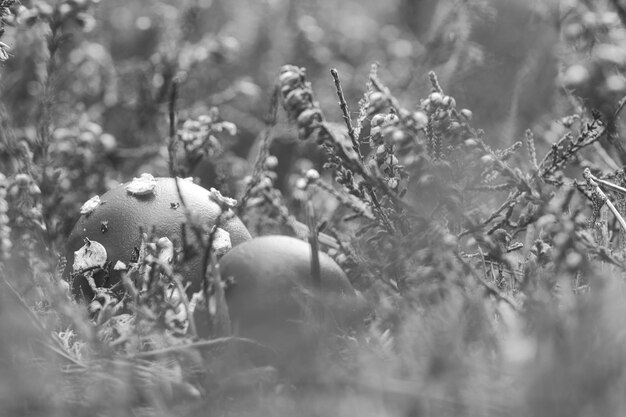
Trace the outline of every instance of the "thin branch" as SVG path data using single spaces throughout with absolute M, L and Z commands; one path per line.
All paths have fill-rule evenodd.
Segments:
M 231 337 L 229 336 L 203 341 L 175 346 L 143 352 L 140 352 L 130 356 L 133 358 L 148 358 L 182 352 L 195 349 L 203 351 L 206 350 L 211 351 L 221 349 L 225 351 L 232 350 L 232 344 L 243 344 L 255 349 L 262 349 L 269 353 L 273 352 L 270 348 L 253 340 L 239 337 Z
M 319 244 L 318 237 L 317 222 L 315 218 L 314 209 L 311 201 L 308 201 L 306 207 L 309 232 L 308 241 L 311 247 L 311 257 L 310 268 L 313 287 L 317 292 L 318 295 L 321 294 L 322 287 L 319 254 Z
M 178 276 L 171 272 L 170 277 L 174 283 L 180 295 L 180 298 L 183 304 L 187 318 L 189 322 L 189 331 L 193 337 L 197 337 L 197 330 L 195 322 L 188 298 L 185 290 L 181 281 Z
M 345 124 L 348 130 L 348 134 L 351 140 L 354 151 L 356 152 L 361 162 L 365 161 L 364 160 L 360 148 L 360 146 L 356 137 L 354 128 L 353 128 L 347 104 L 343 92 L 339 78 L 337 70 L 333 68 L 330 71 L 335 83 L 336 88 L 336 92 L 339 99 L 340 108 L 341 108 Z
M 178 143 L 176 135 L 176 102 L 178 94 L 178 80 L 174 79 L 171 84 L 169 103 L 169 132 L 168 153 L 169 159 L 168 164 L 170 176 L 175 177 L 177 176 L 176 156 L 177 145 Z
M 240 203 L 237 207 L 237 215 L 241 216 L 246 208 L 252 189 L 257 185 L 260 180 L 260 174 L 263 169 L 263 165 L 265 160 L 269 154 L 269 150 L 272 140 L 272 136 L 273 128 L 276 126 L 278 118 L 278 109 L 280 93 L 279 85 L 275 85 L 272 94 L 268 108 L 268 112 L 265 119 L 265 128 L 262 134 L 261 140 L 261 144 L 251 175 L 251 179 L 248 183 L 241 199 Z
M 467 262 L 457 253 L 454 254 L 460 262 L 467 271 L 471 274 L 474 279 L 481 284 L 486 288 L 488 292 L 508 303 L 514 310 L 518 312 L 522 309 L 519 303 L 514 299 L 505 293 L 501 291 L 493 284 L 489 282 L 478 274 L 471 265 Z M 483 264 L 485 263 L 484 256 L 479 248 L 483 260 Z
M 591 174 L 589 168 L 586 168 L 583 174 L 584 179 L 586 180 L 589 187 L 597 194 L 601 201 L 605 203 L 610 210 L 618 221 L 625 233 L 626 231 L 626 222 L 619 212 L 615 207 L 607 196 L 598 185 L 598 183 L 593 179 Z
M 597 177 L 590 173 L 589 172 L 589 177 L 596 182 L 612 190 L 613 191 L 619 192 L 626 195 L 626 189 L 611 182 Z

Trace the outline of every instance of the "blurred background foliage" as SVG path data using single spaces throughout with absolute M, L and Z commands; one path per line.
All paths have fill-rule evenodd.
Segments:
M 623 284 L 623 246 L 618 237 L 587 243 L 587 216 L 596 214 L 583 194 L 573 198 L 563 181 L 547 192 L 545 184 L 535 185 L 542 200 L 527 204 L 537 209 L 531 232 L 514 236 L 524 244 L 523 286 L 508 289 L 524 309 L 479 285 L 469 285 L 467 265 L 456 262 L 451 247 L 497 249 L 499 243 L 484 228 L 458 241 L 449 235 L 481 214 L 495 210 L 503 199 L 496 193 L 474 194 L 453 204 L 440 204 L 457 185 L 445 177 L 431 179 L 446 169 L 417 175 L 406 201 L 432 213 L 416 247 L 430 263 L 410 264 L 408 280 L 429 287 L 399 296 L 370 276 L 381 273 L 398 246 L 354 240 L 356 257 L 343 263 L 354 283 L 374 301 L 379 321 L 360 338 L 345 337 L 338 358 L 311 358 L 311 387 L 277 383 L 271 369 L 259 369 L 236 378 L 225 364 L 211 369 L 208 377 L 195 368 L 117 357 L 99 343 L 83 311 L 45 278 L 54 275 L 65 240 L 83 201 L 143 172 L 168 176 L 169 115 L 173 84 L 177 86 L 178 133 L 202 159 L 182 165 L 203 185 L 241 199 L 261 148 L 272 93 L 282 64 L 302 66 L 329 123 L 338 125 L 343 120 L 329 68 L 336 68 L 355 120 L 368 83 L 372 64 L 379 61 L 378 76 L 403 106 L 412 111 L 421 109 L 433 88 L 427 73 L 434 70 L 445 93 L 455 98 L 458 109 L 470 109 L 472 125 L 485 131 L 484 143 L 494 148 L 509 148 L 532 130 L 540 159 L 569 132 L 590 125 L 590 117 L 600 117 L 608 129 L 597 144 L 579 152 L 557 177 L 582 178 L 582 168 L 593 167 L 595 174 L 619 172 L 626 161 L 620 134 L 624 127 L 614 111 L 626 93 L 626 4 L 620 0 L 343 0 L 121 0 L 4 1 L 0 58 L 0 256 L 15 288 L 0 290 L 0 415 L 197 415 L 208 410 L 221 415 L 558 416 L 621 416 L 626 411 L 626 342 L 622 322 L 626 302 Z M 327 156 L 313 140 L 303 141 L 281 110 L 270 151 L 276 158 L 271 169 L 277 198 L 302 220 L 304 196 L 296 184 L 310 168 L 321 170 Z M 346 212 L 336 200 L 316 195 L 315 208 L 337 226 Z M 458 147 L 469 167 L 479 172 L 496 158 Z M 528 158 L 509 152 L 521 172 L 536 175 Z M 209 128 L 212 139 L 195 149 L 194 139 Z M 79 366 L 57 352 L 59 345 L 81 359 Z M 366 122 L 359 138 L 367 143 L 372 127 Z M 358 226 L 341 224 L 341 233 L 356 233 Z M 594 255 L 604 262 L 592 265 Z
M 14 25 L 7 25 L 3 40 L 11 46 L 11 58 L 3 63 L 2 81 L 5 110 L 22 137 L 34 142 L 44 118 L 54 121 L 50 151 L 54 159 L 63 158 L 69 166 L 85 164 L 62 172 L 61 190 L 73 189 L 74 206 L 87 199 L 89 190 L 110 188 L 111 184 L 148 170 L 156 175 L 166 175 L 165 153 L 168 134 L 168 92 L 173 79 L 181 80 L 178 105 L 181 120 L 197 117 L 218 105 L 221 117 L 237 125 L 237 135 L 224 141 L 228 156 L 221 163 L 240 167 L 233 173 L 244 176 L 246 162 L 254 158 L 278 67 L 288 62 L 305 67 L 323 109 L 334 109 L 337 100 L 328 71 L 331 66 L 338 68 L 346 98 L 354 107 L 362 96 L 372 63 L 381 62 L 380 76 L 402 103 L 415 103 L 428 92 L 427 72 L 434 69 L 447 93 L 456 98 L 459 106 L 473 109 L 476 126 L 486 130 L 488 143 L 505 147 L 519 139 L 526 128 L 547 129 L 554 116 L 550 113 L 562 92 L 557 77 L 559 66 L 560 28 L 565 6 L 555 1 L 391 1 L 346 1 L 339 4 L 323 1 L 139 1 L 125 2 L 72 1 L 65 3 L 23 2 Z M 274 146 L 280 149 L 278 173 L 291 172 L 302 155 L 320 154 L 314 145 L 298 143 L 285 123 Z M 215 162 L 203 161 L 195 173 L 204 185 L 214 184 L 222 168 Z M 66 16 L 57 15 L 61 4 L 81 9 Z M 81 194 L 74 183 L 79 176 L 86 187 Z M 329 117 L 340 123 L 340 113 L 327 110 Z M 52 34 L 48 33 L 50 18 L 56 22 Z M 322 156 L 311 158 L 318 166 Z

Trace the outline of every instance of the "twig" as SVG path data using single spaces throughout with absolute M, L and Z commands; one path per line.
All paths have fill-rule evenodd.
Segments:
M 233 343 L 244 344 L 256 349 L 262 349 L 267 353 L 273 353 L 272 349 L 262 344 L 250 339 L 238 337 L 222 337 L 209 340 L 175 346 L 144 352 L 137 353 L 131 356 L 133 358 L 147 358 L 175 353 L 179 353 L 183 351 L 195 349 L 200 350 L 208 349 L 209 350 L 230 348 Z
M 247 185 L 237 209 L 237 214 L 241 216 L 247 205 L 252 189 L 257 185 L 260 180 L 259 175 L 262 171 L 264 162 L 266 158 L 269 154 L 269 150 L 271 143 L 273 129 L 277 122 L 278 114 L 278 108 L 280 93 L 279 87 L 277 84 L 273 90 L 269 105 L 268 112 L 265 119 L 265 128 L 262 134 L 261 144 L 251 175 L 251 179 Z
M 294 220 L 291 224 L 292 229 L 298 238 L 302 240 L 306 240 L 310 234 L 310 228 L 305 224 L 296 220 Z M 334 237 L 325 233 L 320 232 L 318 235 L 318 242 L 330 248 L 338 250 L 341 246 L 339 241 Z
M 473 267 L 462 258 L 460 254 L 455 253 L 456 258 L 460 261 L 463 266 L 472 276 L 475 279 L 481 284 L 492 294 L 506 302 L 517 312 L 521 311 L 521 307 L 517 301 L 508 295 L 501 291 L 494 285 L 487 281 L 474 271 Z M 484 257 L 480 248 L 479 248 L 485 268 L 486 268 Z
M 598 185 L 598 183 L 593 179 L 589 168 L 586 168 L 584 172 L 583 171 L 583 176 L 587 183 L 589 187 L 593 189 L 594 193 L 596 193 L 601 201 L 606 204 L 613 214 L 618 221 L 625 233 L 626 231 L 626 222 L 619 212 L 615 207 L 610 200 Z
M 168 165 L 170 174 L 173 178 L 177 176 L 176 157 L 176 152 L 178 143 L 176 135 L 176 103 L 178 92 L 178 81 L 174 79 L 171 84 L 169 103 L 169 131 L 168 154 L 169 158 Z
M 589 174 L 590 178 L 596 182 L 603 185 L 608 188 L 614 191 L 616 191 L 626 195 L 626 188 L 624 188 L 606 180 L 602 179 L 599 178 L 590 173 Z
M 336 92 L 339 99 L 339 103 L 348 132 L 348 134 L 351 140 L 354 151 L 356 152 L 361 162 L 364 161 L 356 135 L 351 120 L 349 113 L 348 107 L 343 92 L 339 78 L 337 70 L 333 68 L 330 71 L 335 83 L 336 88 Z
M 480 226 L 483 227 L 485 226 L 495 219 L 500 213 L 506 209 L 510 209 L 512 207 L 516 204 L 517 200 L 522 194 L 522 191 L 517 190 L 497 209 L 485 220 L 480 223 Z M 470 233 L 472 233 L 474 228 L 470 228 L 461 232 L 458 236 L 460 238 Z
M 308 200 L 306 207 L 309 232 L 308 241 L 311 247 L 311 257 L 310 268 L 313 287 L 317 292 L 318 296 L 321 293 L 322 287 L 319 254 L 319 245 L 317 233 L 317 224 L 314 213 L 314 209 L 312 203 Z
M 540 169 L 539 176 L 546 178 L 556 171 L 560 165 L 564 163 L 575 153 L 582 148 L 590 145 L 598 141 L 609 129 L 610 125 L 615 123 L 611 121 L 607 124 L 603 123 L 598 114 L 594 114 L 594 120 L 586 125 L 586 129 L 574 141 L 569 134 L 564 136 L 556 143 L 552 145 L 551 151 L 546 154 L 539 165 Z M 626 96 L 619 101 L 613 114 L 611 120 L 615 120 L 619 115 L 626 104 Z M 563 146 L 571 140 L 571 145 L 559 156 L 558 151 Z
M 178 276 L 172 273 L 171 272 L 170 277 L 174 283 L 180 295 L 181 302 L 182 302 L 185 309 L 186 315 L 189 322 L 189 331 L 193 337 L 197 337 L 197 330 L 194 319 L 193 314 L 191 310 L 189 301 L 184 288 Z
M 525 133 L 525 138 L 528 150 L 529 159 L 532 167 L 536 172 L 539 170 L 536 153 L 535 143 L 533 134 L 531 130 L 527 129 Z

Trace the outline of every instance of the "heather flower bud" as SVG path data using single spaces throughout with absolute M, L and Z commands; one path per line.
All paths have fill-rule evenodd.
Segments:
M 428 97 L 431 102 L 436 105 L 441 105 L 442 103 L 443 97 L 441 93 L 437 92 L 433 92 Z
M 292 118 L 296 118 L 299 113 L 305 109 L 313 106 L 311 93 L 309 91 L 302 88 L 297 88 L 289 93 L 285 99 L 285 106 L 287 110 Z
M 385 124 L 388 125 L 397 123 L 399 120 L 398 116 L 394 113 L 391 113 L 385 116 Z
M 460 115 L 465 119 L 468 121 L 469 121 L 472 119 L 473 115 L 472 111 L 464 108 L 460 111 Z
M 58 6 L 58 12 L 61 18 L 63 18 L 69 14 L 72 10 L 72 6 L 65 2 Z
M 369 96 L 370 112 L 373 113 L 377 113 L 383 110 L 387 105 L 387 100 L 384 94 L 380 92 L 374 92 Z
M 491 164 L 494 160 L 493 156 L 488 154 L 487 155 L 483 155 L 480 159 L 483 164 Z
M 311 181 L 315 181 L 319 180 L 320 176 L 319 172 L 317 170 L 313 169 L 309 169 L 306 173 L 306 176 L 307 180 Z
M 308 181 L 304 178 L 298 178 L 295 184 L 295 187 L 298 189 L 303 190 L 307 187 L 308 183 Z
M 576 252 L 571 251 L 566 257 L 565 262 L 568 268 L 572 270 L 575 270 L 579 268 L 583 261 L 583 258 L 581 254 L 577 252 Z
M 585 66 L 580 64 L 575 64 L 568 68 L 565 72 L 562 78 L 563 82 L 566 87 L 575 87 L 587 82 L 590 77 L 589 72 Z
M 379 126 L 383 123 L 385 119 L 385 115 L 381 114 L 377 114 L 373 116 L 371 120 L 371 126 Z
M 391 137 L 391 141 L 396 144 L 402 144 L 407 141 L 406 140 L 408 136 L 402 131 L 397 129 L 395 129 L 392 134 Z
M 293 65 L 285 65 L 283 66 L 282 66 L 280 71 L 280 75 L 291 72 L 300 73 L 304 72 L 305 71 L 301 68 L 297 66 Z
M 259 188 L 264 189 L 264 188 L 267 189 L 271 188 L 273 185 L 271 178 L 265 177 L 259 181 L 258 186 Z
M 449 128 L 450 131 L 454 132 L 460 129 L 461 127 L 461 126 L 458 122 L 454 121 L 450 123 Z
M 23 187 L 27 185 L 31 180 L 31 177 L 27 174 L 20 173 L 15 176 L 15 182 L 18 186 Z
M 273 170 L 274 169 L 278 166 L 278 158 L 275 156 L 271 155 L 267 157 L 264 162 L 264 167 L 267 169 Z
M 322 116 L 321 111 L 317 108 L 311 108 L 301 112 L 297 119 L 297 125 L 300 127 L 310 127 L 312 128 L 316 126 L 318 122 L 322 122 Z
M 289 70 L 283 73 L 279 77 L 280 86 L 292 88 L 298 84 L 302 82 L 302 76 L 297 72 Z
M 417 111 L 413 113 L 413 119 L 415 120 L 416 126 L 418 129 L 422 129 L 426 127 L 428 123 L 428 117 L 424 112 L 420 111 Z
M 53 7 L 48 4 L 42 1 L 35 3 L 35 7 L 38 11 L 41 16 L 51 16 L 53 12 Z

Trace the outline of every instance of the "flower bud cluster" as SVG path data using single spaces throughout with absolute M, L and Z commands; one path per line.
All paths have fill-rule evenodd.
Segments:
M 560 80 L 566 88 L 573 90 L 576 95 L 584 98 L 590 108 L 594 108 L 604 113 L 612 111 L 613 103 L 621 98 L 626 92 L 626 81 L 623 74 L 626 69 L 626 39 L 620 16 L 614 10 L 607 10 L 595 3 L 590 3 L 573 7 L 564 14 L 563 33 L 565 39 L 572 48 L 572 53 L 565 57 L 563 70 L 560 75 Z
M 78 188 L 89 194 L 91 190 L 106 187 L 111 175 L 109 156 L 116 152 L 118 144 L 114 136 L 104 131 L 101 125 L 92 121 L 85 115 L 81 115 L 78 120 L 67 126 L 59 127 L 53 130 L 49 144 L 49 151 L 51 158 L 58 162 L 58 166 L 64 166 L 63 170 L 57 170 L 58 176 L 55 180 L 55 186 L 61 192 L 73 191 L 72 195 L 80 200 L 84 197 L 77 194 Z M 31 143 L 34 139 L 34 132 L 24 131 L 25 140 Z
M 21 230 L 28 235 L 28 231 L 33 230 L 45 231 L 46 228 L 43 220 L 41 198 L 41 190 L 35 181 L 29 174 L 23 173 L 18 173 L 13 178 L 9 178 L 6 187 L 6 192 L 8 207 L 7 213 L 14 231 Z M 28 236 L 23 235 L 22 240 L 27 241 Z
M 9 255 L 12 245 L 10 237 L 11 229 L 9 225 L 7 191 L 8 181 L 4 174 L 0 173 L 0 260 L 8 259 L 10 255 Z
M 598 34 L 603 35 L 611 34 L 610 32 L 621 27 L 620 19 L 617 13 L 613 11 L 609 11 L 595 12 L 583 6 L 581 8 L 588 9 L 582 12 L 574 9 L 563 29 L 563 34 L 566 39 L 571 42 L 575 42 L 580 46 L 591 45 L 593 39 L 598 37 Z
M 429 147 L 429 151 L 432 157 L 439 159 L 444 156 L 444 150 L 441 139 L 446 138 L 446 145 L 453 148 L 461 144 L 468 137 L 462 133 L 465 132 L 473 116 L 472 112 L 467 109 L 457 110 L 455 99 L 438 91 L 432 91 L 427 98 L 421 101 L 421 108 L 427 114 L 428 120 L 426 128 L 426 134 Z
M 305 69 L 291 65 L 286 65 L 281 68 L 279 79 L 279 83 L 280 93 L 284 107 L 290 120 L 296 123 L 298 130 L 298 137 L 302 140 L 309 138 L 321 125 L 324 120 L 319 104 L 313 100 L 313 94 L 311 83 L 306 80 L 306 76 Z
M 422 100 L 421 107 L 436 121 L 442 121 L 451 117 L 453 111 L 456 107 L 456 100 L 452 97 L 443 94 L 439 92 L 432 92 L 426 99 Z
M 54 130 L 50 146 L 50 150 L 56 157 L 65 156 L 71 156 L 79 152 L 82 158 L 87 158 L 89 163 L 93 163 L 97 156 L 96 154 L 113 152 L 117 146 L 117 142 L 114 136 L 103 131 L 101 126 L 85 117 L 81 117 L 78 123 L 74 124 L 70 127 L 60 127 Z
M 400 127 L 400 120 L 394 112 L 386 114 L 377 114 L 371 119 L 370 142 L 370 146 L 374 151 L 370 160 L 368 166 L 372 172 L 381 172 L 390 189 L 397 192 L 399 190 L 400 182 L 406 175 L 405 175 L 403 166 L 399 165 L 398 159 L 395 153 L 398 146 L 403 144 L 409 140 L 409 135 Z
M 91 5 L 99 2 L 99 0 L 67 0 L 51 6 L 47 1 L 40 0 L 32 3 L 30 8 L 23 5 L 18 6 L 14 11 L 14 15 L 6 16 L 3 20 L 8 24 L 27 25 L 31 25 L 40 20 L 54 20 L 57 24 L 72 21 L 80 26 L 84 31 L 89 32 L 95 27 L 96 22 L 93 16 L 88 12 Z
M 275 187 L 275 181 L 279 178 L 275 170 L 278 166 L 278 159 L 272 155 L 268 155 L 263 161 L 262 166 L 262 170 L 257 176 L 253 177 L 249 176 L 243 179 L 247 187 L 250 187 L 246 198 L 241 200 L 248 210 L 248 217 L 251 222 L 256 222 L 257 229 L 268 228 L 275 231 L 276 225 L 289 225 L 292 219 L 288 209 L 285 204 L 281 191 Z M 249 209 L 255 209 L 253 215 Z
M 208 115 L 203 115 L 196 119 L 190 119 L 186 120 L 178 131 L 178 138 L 183 145 L 189 159 L 193 160 L 200 156 L 213 156 L 222 151 L 222 147 L 219 141 L 215 135 L 224 132 L 232 136 L 237 135 L 237 128 L 233 123 L 221 120 L 217 108 L 212 108 Z
M 371 115 L 379 113 L 385 111 L 390 104 L 388 97 L 383 93 L 379 91 L 375 91 L 368 95 L 368 114 Z

